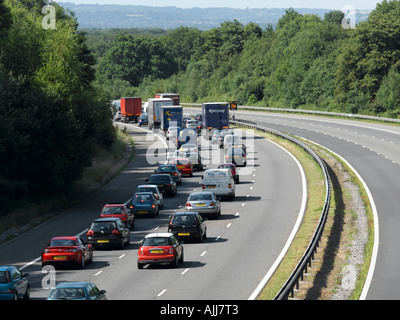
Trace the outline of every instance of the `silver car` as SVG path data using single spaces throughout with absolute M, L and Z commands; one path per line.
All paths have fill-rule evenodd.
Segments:
M 196 192 L 191 193 L 187 200 L 186 205 L 186 212 L 198 212 L 202 217 L 207 216 L 212 217 L 216 219 L 221 215 L 221 205 L 219 200 L 217 199 L 212 191 L 202 191 Z

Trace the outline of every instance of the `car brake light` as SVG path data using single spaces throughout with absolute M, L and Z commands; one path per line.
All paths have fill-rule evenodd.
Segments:
M 211 202 L 210 205 L 211 206 L 215 206 L 216 203 L 215 202 Z
M 120 233 L 121 232 L 117 229 L 113 229 L 115 230 L 112 230 L 111 234 L 115 235 L 119 235 Z
M 203 183 L 202 188 L 203 189 L 205 189 L 205 185 Z
M 231 188 L 231 184 L 228 184 L 228 188 Z
M 151 207 L 154 208 L 155 208 L 155 204 L 152 204 Z
M 171 247 L 169 250 L 169 254 L 171 255 L 174 254 L 174 247 Z
M 132 205 L 131 203 L 130 208 L 133 209 L 134 207 L 133 203 Z
M 45 248 L 44 253 L 51 253 L 51 250 L 50 249 L 46 249 Z
M 92 230 L 88 230 L 87 233 L 87 235 L 94 235 L 94 231 Z
M 191 204 L 188 202 L 186 205 L 186 207 L 191 207 Z

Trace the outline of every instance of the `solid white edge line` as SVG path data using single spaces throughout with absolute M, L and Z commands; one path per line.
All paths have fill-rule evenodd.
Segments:
M 378 252 L 379 242 L 379 222 L 377 209 L 372 194 L 369 189 L 366 183 L 361 176 L 349 162 L 341 156 L 331 150 L 308 139 L 304 139 L 318 146 L 327 150 L 343 161 L 356 175 L 363 185 L 363 186 L 367 193 L 371 207 L 373 212 L 374 222 L 374 242 L 371 260 L 366 280 L 363 287 L 359 300 L 365 300 L 371 283 L 376 264 Z
M 298 167 L 301 175 L 302 183 L 302 201 L 298 217 L 290 235 L 283 249 L 267 273 L 257 287 L 250 296 L 247 300 L 255 300 L 271 277 L 283 259 L 300 227 L 301 224 L 304 217 L 307 205 L 307 199 L 308 195 L 307 188 L 307 181 L 305 173 L 303 168 L 300 162 L 287 150 L 278 144 L 267 139 L 266 140 L 274 144 L 280 148 L 288 154 L 294 160 Z

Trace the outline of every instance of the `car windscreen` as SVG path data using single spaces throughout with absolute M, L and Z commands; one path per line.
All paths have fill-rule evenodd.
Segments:
M 165 246 L 172 245 L 171 241 L 169 237 L 150 237 L 144 239 L 143 246 Z
M 50 297 L 52 299 L 67 299 L 65 300 L 74 299 L 81 299 L 85 297 L 85 293 L 83 289 L 79 288 L 56 288 L 51 292 Z
M 77 242 L 71 239 L 52 239 L 49 245 L 50 247 L 61 246 L 78 246 Z

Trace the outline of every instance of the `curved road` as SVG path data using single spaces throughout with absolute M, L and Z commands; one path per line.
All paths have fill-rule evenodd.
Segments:
M 31 299 L 45 299 L 49 292 L 48 287 L 63 281 L 92 281 L 101 289 L 106 289 L 108 299 L 138 299 L 142 300 L 163 299 L 175 300 L 200 299 L 248 299 L 280 254 L 297 220 L 303 199 L 301 171 L 292 157 L 280 147 L 257 136 L 245 135 L 249 158 L 247 167 L 239 169 L 241 183 L 236 185 L 236 200 L 222 202 L 222 216 L 217 220 L 207 220 L 207 240 L 202 243 L 184 243 L 185 261 L 176 269 L 164 266 L 152 266 L 139 271 L 136 266 L 137 244 L 148 232 L 166 231 L 169 214 L 182 209 L 186 198 L 192 191 L 200 188 L 201 172 L 196 172 L 192 178 L 186 178 L 178 188 L 178 196 L 165 199 L 164 208 L 157 218 L 137 218 L 135 229 L 131 231 L 130 244 L 123 250 L 96 250 L 93 263 L 86 265 L 84 269 L 62 268 L 51 274 L 42 272 L 39 257 L 42 249 L 52 236 L 84 234 L 91 221 L 97 217 L 103 205 L 108 202 L 124 202 L 132 195 L 138 184 L 142 184 L 157 165 L 156 161 L 163 163 L 166 157 L 163 140 L 132 124 L 126 124 L 128 130 L 135 138 L 136 156 L 126 169 L 109 184 L 88 198 L 46 223 L 0 247 L 0 265 L 11 264 L 22 266 L 24 272 L 30 273 L 29 280 L 32 286 Z M 210 160 L 209 167 L 216 167 L 221 160 L 220 150 L 215 146 L 203 144 L 202 155 L 204 161 Z
M 259 112 L 236 111 L 236 118 L 254 120 L 259 124 L 308 139 L 321 145 L 335 152 L 347 161 L 359 174 L 365 182 L 372 195 L 376 208 L 377 217 L 375 234 L 376 240 L 373 259 L 368 280 L 362 294 L 362 299 L 382 299 L 386 300 L 393 299 L 400 300 L 400 252 L 398 248 L 400 241 L 400 202 L 399 198 L 400 192 L 400 127 L 382 124 L 377 124 L 360 121 L 325 118 L 313 116 L 282 114 Z

